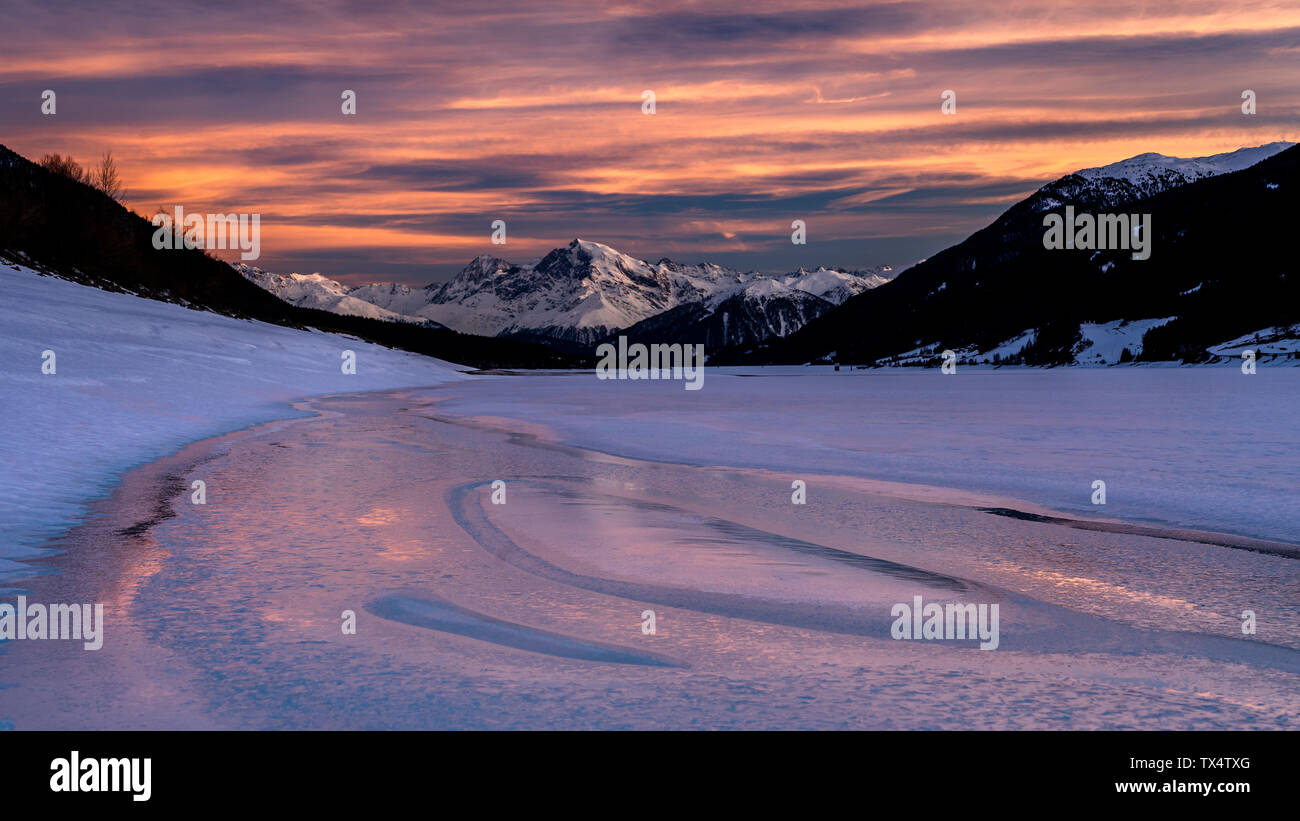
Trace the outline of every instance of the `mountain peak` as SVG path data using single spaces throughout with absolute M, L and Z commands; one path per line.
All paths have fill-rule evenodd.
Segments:
M 608 245 L 597 242 L 575 238 L 568 247 L 585 251 L 588 255 L 601 256 L 627 257 L 627 255 Z

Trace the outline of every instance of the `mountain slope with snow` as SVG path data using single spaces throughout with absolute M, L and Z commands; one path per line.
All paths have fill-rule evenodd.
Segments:
M 1266 336 L 1300 322 L 1300 277 L 1293 276 L 1294 258 L 1287 243 L 1300 199 L 1300 146 L 1273 144 L 1189 161 L 1148 154 L 1059 178 L 1008 209 L 989 226 L 910 269 L 883 286 L 861 293 L 787 337 L 716 355 L 715 363 L 801 363 L 828 358 L 854 364 L 937 363 L 943 350 L 952 350 L 968 361 L 988 361 L 993 355 L 1025 365 L 1107 364 L 1146 361 L 1208 362 L 1217 358 L 1216 347 L 1256 331 Z M 1135 259 L 1128 249 L 1045 249 L 1043 216 L 1068 207 L 1078 214 L 1134 213 L 1151 215 L 1150 258 Z M 1270 353 L 1270 364 L 1286 364 L 1292 360 Z
M 689 303 L 653 316 L 619 332 L 635 342 L 683 342 L 703 345 L 709 351 L 727 347 L 753 345 L 768 339 L 787 336 L 851 297 L 886 283 L 895 272 L 888 265 L 865 271 L 844 271 L 822 267 L 812 271 L 802 269 L 781 277 L 752 276 L 701 301 Z
M 875 268 L 859 271 L 847 271 L 822 267 L 812 271 L 801 268 L 797 271 L 780 279 L 785 285 L 821 298 L 835 305 L 841 304 L 848 299 L 872 288 L 882 285 L 898 275 L 907 268 L 896 269 L 889 266 L 880 266 Z
M 31 570 L 13 561 L 38 555 L 37 545 L 65 530 L 91 499 L 106 492 L 123 471 L 171 452 L 191 442 L 266 421 L 303 415 L 287 403 L 311 395 L 431 385 L 468 378 L 450 363 L 341 336 L 240 319 L 65 281 L 16 265 L 0 264 L 0 369 L 0 401 L 6 412 L 6 435 L 0 441 L 0 461 L 6 466 L 0 486 L 0 516 L 7 537 L 0 546 L 0 572 Z M 356 354 L 355 374 L 343 373 L 343 351 Z M 209 499 L 220 498 L 220 485 L 209 483 Z M 53 373 L 42 370 L 52 360 Z
M 392 321 L 419 321 L 418 318 L 406 316 L 397 312 L 380 307 L 372 301 L 353 294 L 353 289 L 318 273 L 308 274 L 276 274 L 239 262 L 233 266 L 241 275 L 283 300 L 295 306 L 328 311 L 333 313 Z
M 1293 146 L 1292 142 L 1278 141 L 1273 143 L 1197 158 L 1180 158 L 1149 152 L 1104 166 L 1079 170 L 1076 174 L 1087 179 L 1123 179 L 1142 187 L 1145 195 L 1207 177 L 1242 170 Z
M 1203 179 L 1242 170 L 1292 147 L 1294 143 L 1280 141 L 1199 158 L 1180 158 L 1149 152 L 1103 166 L 1079 170 L 1051 182 L 1033 194 L 1025 203 L 1028 210 L 1039 213 L 1059 208 L 1067 204 L 1075 205 L 1076 211 L 1105 211 Z

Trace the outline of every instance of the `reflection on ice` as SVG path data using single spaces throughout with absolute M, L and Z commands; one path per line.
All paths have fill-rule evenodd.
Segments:
M 715 516 L 701 515 L 667 503 L 600 492 L 588 483 L 564 482 L 513 482 L 510 505 L 482 507 L 497 526 L 540 547 L 535 557 L 565 568 L 583 567 L 596 574 L 709 591 L 745 594 L 790 601 L 833 600 L 855 605 L 894 602 L 922 590 L 927 596 L 952 597 L 967 592 L 970 586 L 958 579 L 898 563 L 778 534 Z M 462 491 L 452 491 L 459 511 L 472 518 Z M 509 552 L 518 556 L 518 546 Z

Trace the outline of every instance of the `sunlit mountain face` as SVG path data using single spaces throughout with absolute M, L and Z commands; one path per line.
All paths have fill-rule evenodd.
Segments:
M 1194 158 L 1298 137 L 1300 6 L 1273 2 L 980 4 L 940 1 L 860 4 L 750 2 L 739 15 L 731 3 L 437 3 L 389 10 L 349 3 L 274 4 L 228 1 L 196 15 L 184 4 L 67 10 L 41 1 L 5 3 L 5 58 L 0 68 L 0 114 L 4 143 L 27 157 L 58 151 L 88 163 L 109 149 L 118 160 L 131 206 L 143 215 L 179 204 L 194 211 L 262 214 L 262 267 L 279 271 L 317 271 L 346 284 L 392 280 L 421 286 L 449 278 L 480 253 L 528 262 L 578 236 L 597 240 L 643 260 L 671 259 L 776 273 L 825 265 L 848 269 L 912 263 L 966 237 L 1031 192 L 1063 174 L 1147 153 Z M 792 221 L 805 221 L 808 244 L 791 243 Z M 495 220 L 506 223 L 504 249 L 490 241 Z M 41 113 L 46 89 L 58 95 L 55 114 Z M 1245 91 L 1252 92 L 1255 114 L 1242 111 Z M 356 114 L 343 113 L 351 91 Z

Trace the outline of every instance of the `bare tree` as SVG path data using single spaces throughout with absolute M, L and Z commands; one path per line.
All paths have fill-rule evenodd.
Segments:
M 64 176 L 77 182 L 88 182 L 88 176 L 78 163 L 70 156 L 62 156 L 56 153 L 43 155 L 39 164 L 51 172 Z
M 84 169 L 70 156 L 63 156 L 56 153 L 47 154 L 42 157 L 39 164 L 48 170 L 72 180 L 94 187 L 119 202 L 124 199 L 125 193 L 121 177 L 111 152 L 105 151 L 97 167 L 90 169 Z
M 101 159 L 98 169 L 90 174 L 92 185 L 110 197 L 119 201 L 123 200 L 124 192 L 121 179 L 111 152 L 105 151 Z

